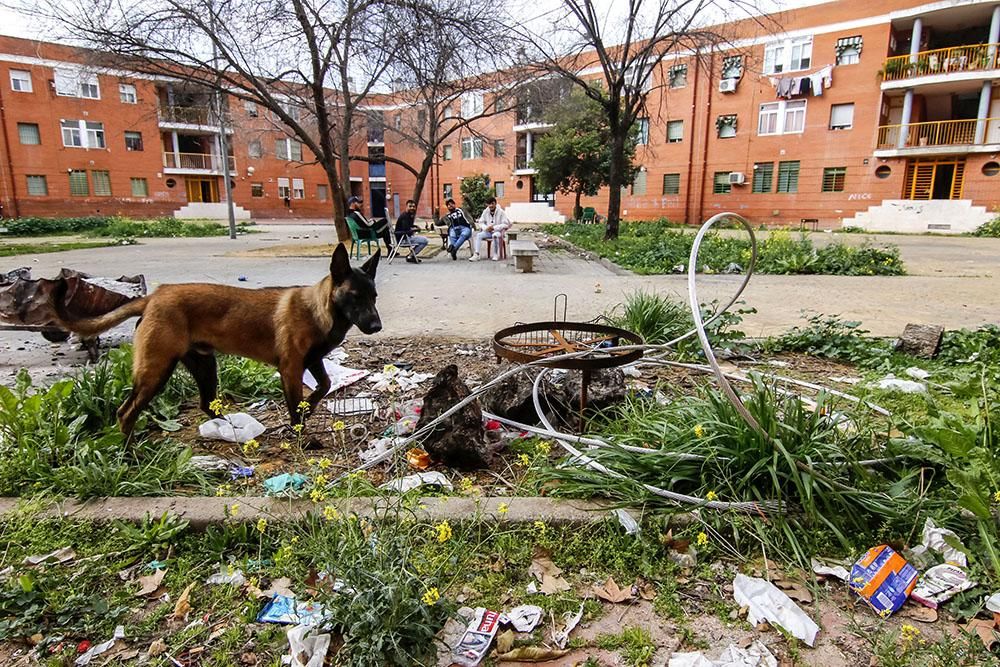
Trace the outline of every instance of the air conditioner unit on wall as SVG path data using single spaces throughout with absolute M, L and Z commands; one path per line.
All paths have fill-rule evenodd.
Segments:
M 720 80 L 719 85 L 719 91 L 723 93 L 735 93 L 737 89 L 738 79 L 732 78 L 729 78 Z
M 746 175 L 742 172 L 730 172 L 729 177 L 729 181 L 730 185 L 744 185 L 746 181 Z

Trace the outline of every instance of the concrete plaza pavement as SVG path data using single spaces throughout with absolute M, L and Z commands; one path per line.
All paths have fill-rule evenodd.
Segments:
M 509 262 L 469 262 L 467 247 L 455 262 L 443 252 L 415 266 L 398 259 L 390 265 L 383 260 L 378 273 L 379 307 L 385 327 L 380 335 L 394 337 L 423 335 L 486 340 L 494 331 L 517 322 L 551 319 L 556 294 L 567 294 L 569 320 L 588 320 L 619 303 L 634 290 L 653 290 L 687 300 L 686 275 L 638 276 L 620 272 L 567 251 L 544 251 L 536 263 L 536 274 L 517 273 Z M 1000 319 L 1000 239 L 923 236 L 881 236 L 874 242 L 898 244 L 910 275 L 895 277 L 793 276 L 754 275 L 744 296 L 745 305 L 758 311 L 746 317 L 743 328 L 749 336 L 775 333 L 802 323 L 801 311 L 813 311 L 859 321 L 876 335 L 897 335 L 908 322 L 937 323 L 949 328 L 974 327 Z M 261 232 L 236 238 L 144 239 L 141 244 L 6 258 L 1 268 L 6 271 L 29 265 L 35 277 L 54 276 L 63 266 L 102 276 L 143 273 L 151 290 L 159 284 L 178 282 L 209 282 L 245 287 L 307 284 L 319 280 L 329 268 L 321 245 L 333 241 L 333 229 L 325 225 L 260 225 Z M 21 366 L 51 363 L 56 349 L 31 332 L 0 332 L 0 372 L 10 372 Z M 727 299 L 742 279 L 737 275 L 702 275 L 698 283 L 701 302 Z M 817 244 L 832 238 L 861 244 L 872 236 L 815 234 Z M 66 363 L 79 357 L 62 345 Z

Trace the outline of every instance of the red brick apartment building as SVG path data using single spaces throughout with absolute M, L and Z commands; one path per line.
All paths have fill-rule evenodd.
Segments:
M 723 209 L 742 213 L 756 223 L 799 225 L 804 219 L 826 227 L 852 225 L 874 230 L 964 232 L 991 218 L 1000 193 L 1000 1 L 845 0 L 786 11 L 759 23 L 746 21 L 723 26 L 730 40 L 724 47 L 698 58 L 689 53 L 670 54 L 654 74 L 636 158 L 641 170 L 622 200 L 626 219 L 665 217 L 694 224 Z M 82 52 L 54 44 L 0 37 L 0 202 L 5 216 L 105 213 L 224 217 L 223 161 L 219 152 L 220 120 L 210 110 L 208 93 L 176 82 L 85 67 Z M 467 132 L 442 149 L 419 206 L 425 216 L 469 174 L 488 173 L 500 200 L 516 220 L 546 221 L 571 213 L 572 198 L 537 190 L 532 166 L 533 142 L 546 130 L 543 100 L 565 84 L 547 78 L 500 102 L 509 111 L 477 122 L 476 136 Z M 329 217 L 331 196 L 323 173 L 262 109 L 234 100 L 225 119 L 232 152 L 226 161 L 239 213 L 245 217 Z M 384 154 L 416 164 L 418 156 L 393 130 L 413 113 L 389 95 L 370 109 L 383 117 L 360 134 L 357 147 L 374 160 L 352 164 L 352 191 L 364 196 L 372 210 L 396 212 L 411 193 L 414 178 L 400 166 L 377 160 Z M 456 115 L 499 101 L 488 91 L 465 99 Z M 607 193 L 583 202 L 604 212 Z

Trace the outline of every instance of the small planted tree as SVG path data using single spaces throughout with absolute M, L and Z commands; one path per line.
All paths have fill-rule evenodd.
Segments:
M 461 183 L 462 207 L 472 218 L 477 218 L 487 206 L 487 200 L 495 194 L 488 174 L 475 174 L 464 178 Z
M 548 111 L 547 120 L 555 126 L 539 138 L 535 144 L 533 164 L 540 187 L 545 191 L 556 190 L 565 195 L 575 194 L 574 217 L 581 217 L 581 196 L 596 196 L 601 187 L 609 184 L 611 158 L 611 133 L 607 118 L 601 105 L 580 92 L 575 92 Z M 636 145 L 636 133 L 634 129 L 626 146 L 626 182 L 632 179 L 634 170 L 633 161 Z

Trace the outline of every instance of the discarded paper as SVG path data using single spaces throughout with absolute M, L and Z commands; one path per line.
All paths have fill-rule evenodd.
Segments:
M 911 594 L 911 598 L 932 609 L 937 609 L 939 604 L 953 597 L 959 593 L 975 586 L 976 582 L 970 580 L 964 570 L 959 567 L 946 563 L 929 568 L 920 577 Z
M 199 433 L 203 438 L 212 439 L 218 439 L 241 444 L 255 438 L 264 433 L 266 429 L 260 422 L 250 415 L 245 413 L 234 413 L 207 421 L 199 426 Z
M 385 490 L 398 493 L 405 493 L 409 491 L 425 485 L 438 486 L 449 491 L 453 490 L 453 485 L 444 474 L 438 471 L 430 472 L 418 472 L 383 484 L 379 488 Z
M 500 621 L 500 614 L 494 611 L 478 607 L 462 638 L 454 649 L 452 655 L 453 662 L 464 667 L 474 667 L 478 665 L 489 651 L 498 630 Z
M 748 622 L 755 626 L 763 620 L 779 626 L 811 647 L 819 630 L 817 624 L 807 615 L 784 593 L 771 583 L 763 579 L 737 574 L 733 583 L 735 601 L 742 606 L 748 607 Z
M 544 610 L 540 607 L 533 605 L 522 605 L 512 609 L 504 614 L 504 615 L 516 631 L 524 633 L 531 632 L 540 623 L 544 614 Z
M 315 628 L 311 625 L 298 625 L 288 630 L 287 635 L 290 647 L 290 660 L 289 664 L 293 667 L 323 667 L 331 641 L 331 635 L 327 633 L 321 633 L 308 636 Z
M 94 658 L 103 654 L 110 650 L 116 644 L 117 640 L 124 638 L 125 634 L 124 627 L 120 625 L 115 628 L 112 639 L 97 645 L 91 646 L 88 650 L 78 657 L 74 663 L 76 665 L 89 665 Z
M 668 667 L 777 667 L 778 663 L 776 658 L 763 643 L 758 640 L 752 643 L 746 649 L 731 645 L 722 652 L 717 660 L 708 659 L 700 652 L 673 653 L 668 662 Z

